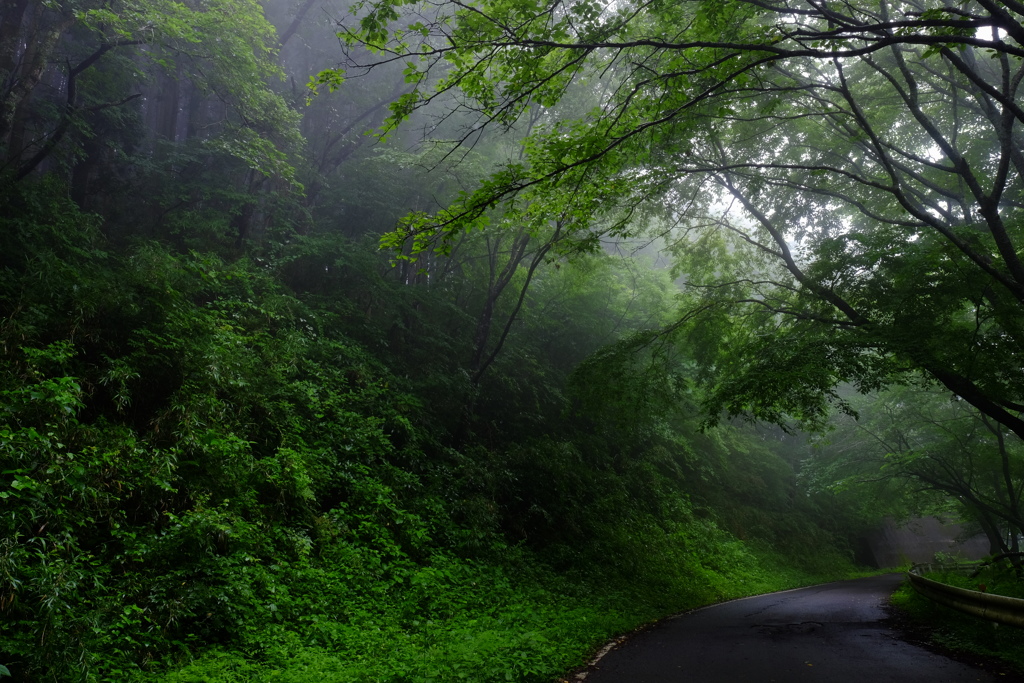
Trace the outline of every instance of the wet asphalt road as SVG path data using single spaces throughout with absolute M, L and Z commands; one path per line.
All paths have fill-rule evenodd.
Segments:
M 881 607 L 903 578 L 894 574 L 828 584 L 733 601 L 670 618 L 635 636 L 600 659 L 584 680 L 588 683 L 786 683 L 811 681 L 822 683 L 951 683 L 1012 680 L 1007 676 L 996 676 L 902 641 L 882 622 L 887 616 Z

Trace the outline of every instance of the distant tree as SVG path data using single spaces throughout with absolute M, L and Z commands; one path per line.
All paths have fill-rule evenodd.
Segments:
M 4 3 L 0 11 L 0 149 L 4 160 L 3 174 L 8 182 L 23 179 L 65 147 L 60 159 L 67 166 L 75 166 L 82 158 L 81 144 L 99 133 L 111 139 L 111 130 L 95 130 L 98 115 L 112 110 L 132 112 L 123 119 L 138 117 L 137 106 L 145 94 L 154 134 L 177 142 L 187 137 L 203 137 L 214 148 L 238 158 L 261 173 L 292 179 L 293 171 L 285 153 L 301 145 L 294 112 L 270 88 L 267 80 L 281 74 L 275 63 L 276 34 L 258 3 L 247 0 L 215 0 L 211 2 L 171 2 L 164 0 L 127 0 L 111 3 L 88 2 Z
M 962 400 L 954 400 L 935 390 L 902 388 L 859 400 L 860 420 L 837 415 L 832 432 L 822 438 L 803 475 L 812 488 L 829 487 L 855 490 L 870 505 L 891 506 L 878 497 L 893 497 L 896 490 L 917 498 L 918 510 L 922 502 L 920 494 L 934 498 L 937 493 L 944 506 L 980 528 L 989 540 L 992 553 L 1017 552 L 1024 527 L 1021 504 L 1024 491 L 1024 450 L 1019 440 Z
M 490 208 L 510 202 L 539 221 L 565 214 L 567 236 L 592 245 L 597 222 L 618 233 L 640 230 L 635 211 L 655 204 L 678 238 L 677 249 L 694 294 L 687 326 L 723 333 L 697 340 L 710 391 L 706 407 L 713 415 L 747 413 L 768 420 L 823 419 L 839 379 L 869 390 L 923 372 L 991 418 L 1024 437 L 1024 385 L 1019 359 L 1024 341 L 1024 266 L 1020 254 L 1024 157 L 1019 90 L 1024 74 L 1024 4 L 981 0 L 949 6 L 940 2 L 664 1 L 606 4 L 590 0 L 446 2 L 436 15 L 420 15 L 408 0 L 384 0 L 357 4 L 358 28 L 340 34 L 349 43 L 371 47 L 377 56 L 364 69 L 395 62 L 407 64 L 407 79 L 420 86 L 393 105 L 393 124 L 454 91 L 479 128 L 514 126 L 530 109 L 557 105 L 571 83 L 586 83 L 601 95 L 600 105 L 577 117 L 541 126 L 525 141 L 525 161 L 512 161 L 444 211 L 411 217 L 401 232 L 425 248 L 487 221 Z M 443 73 L 435 87 L 427 75 Z

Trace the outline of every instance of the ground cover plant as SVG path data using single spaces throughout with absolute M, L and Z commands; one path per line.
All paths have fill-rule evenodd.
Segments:
M 930 572 L 924 575 L 945 584 L 976 591 L 1019 598 L 1024 598 L 1024 581 L 1021 577 L 1019 569 L 1006 557 L 996 561 L 980 563 L 976 568 L 972 569 L 941 571 Z
M 623 585 L 616 594 L 608 583 L 573 583 L 554 577 L 512 582 L 493 571 L 465 570 L 462 582 L 448 577 L 422 587 L 431 589 L 431 603 L 448 603 L 451 611 L 415 609 L 406 604 L 383 609 L 378 605 L 341 622 L 333 614 L 306 616 L 301 624 L 267 626 L 261 636 L 270 645 L 259 658 L 236 651 L 212 650 L 189 664 L 150 676 L 157 681 L 311 681 L 324 678 L 340 681 L 552 681 L 569 669 L 583 664 L 596 648 L 611 638 L 673 611 L 700 606 L 712 594 L 718 599 L 801 585 L 817 577 L 793 572 L 772 577 L 761 563 L 756 577 L 747 572 L 713 574 L 705 570 L 702 579 L 718 578 L 718 585 L 703 584 L 691 577 L 677 579 L 674 596 L 638 596 Z
M 917 638 L 921 638 L 945 650 L 969 656 L 978 656 L 1000 662 L 1017 674 L 1024 675 L 1024 646 L 1022 642 L 1020 629 L 992 623 L 938 604 L 919 594 L 906 581 L 891 598 L 891 604 L 911 621 L 911 629 Z

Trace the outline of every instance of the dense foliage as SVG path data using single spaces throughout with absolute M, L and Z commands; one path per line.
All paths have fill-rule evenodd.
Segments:
M 277 253 L 232 260 L 142 240 L 118 251 L 103 237 L 98 218 L 83 214 L 51 183 L 23 185 L 8 194 L 4 221 L 2 497 L 4 664 L 24 680 L 126 680 L 205 653 L 174 680 L 301 680 L 330 671 L 351 680 L 507 680 L 547 680 L 609 634 L 669 610 L 801 580 L 783 568 L 782 552 L 805 557 L 805 571 L 828 573 L 845 566 L 811 501 L 794 500 L 793 471 L 762 445 L 756 433 L 731 430 L 722 442 L 696 435 L 697 411 L 686 417 L 684 379 L 670 380 L 671 359 L 609 353 L 594 357 L 567 382 L 568 372 L 608 334 L 607 321 L 623 318 L 632 300 L 599 286 L 623 277 L 613 260 L 594 257 L 585 267 L 552 269 L 534 291 L 538 310 L 523 320 L 524 334 L 492 376 L 494 385 L 472 388 L 438 347 L 460 352 L 459 317 L 444 295 L 374 280 L 376 257 L 354 243 L 325 238 L 274 247 Z M 338 277 L 313 267 L 326 281 L 294 290 L 297 265 L 313 258 L 329 259 Z M 638 291 L 654 300 L 670 294 L 664 278 L 648 271 Z M 458 406 L 475 393 L 477 407 L 466 437 Z M 357 296 L 380 296 L 384 311 L 366 313 Z M 593 343 L 570 352 L 561 335 Z M 730 491 L 748 501 L 725 514 Z
M 442 3 L 425 8 L 407 0 L 368 0 L 356 4 L 338 34 L 350 51 L 343 66 L 322 71 L 318 82 L 327 85 L 402 63 L 411 87 L 393 106 L 384 130 L 439 107 L 470 120 L 455 141 L 466 147 L 482 129 L 527 131 L 523 146 L 451 203 L 406 217 L 391 243 L 404 239 L 415 253 L 447 253 L 465 231 L 493 225 L 496 205 L 539 233 L 555 221 L 564 250 L 595 250 L 602 240 L 656 236 L 673 255 L 685 292 L 675 318 L 653 338 L 674 340 L 689 358 L 708 423 L 741 414 L 783 426 L 831 429 L 836 409 L 852 417 L 877 399 L 899 423 L 880 429 L 845 429 L 858 437 L 850 453 L 826 454 L 821 485 L 884 480 L 900 495 L 880 499 L 887 511 L 954 510 L 984 530 L 994 551 L 1018 548 L 1021 536 L 1021 439 L 1024 435 L 1024 384 L 1019 372 L 1024 291 L 1020 214 L 1024 187 L 1024 111 L 1019 104 L 1024 72 L 1024 6 L 1020 2 L 899 0 L 828 3 L 754 0 L 602 3 L 589 0 L 487 0 Z M 850 401 L 851 392 L 871 396 L 866 402 Z M 899 387 L 923 390 L 881 394 Z
M 495 2 L 416 17 L 402 2 L 368 4 L 341 22 L 350 66 L 366 64 L 365 78 L 346 81 L 334 70 L 338 44 L 312 1 L 289 7 L 240 1 L 12 2 L 0 4 L 0 647 L 0 677 L 44 681 L 547 681 L 577 665 L 606 638 L 685 607 L 843 574 L 851 570 L 851 539 L 874 517 L 831 485 L 856 475 L 826 456 L 798 475 L 809 453 L 794 424 L 822 426 L 839 378 L 869 388 L 916 379 L 940 366 L 966 377 L 982 419 L 1015 427 L 980 403 L 1015 412 L 1013 308 L 1014 272 L 970 270 L 994 236 L 961 241 L 959 254 L 925 229 L 976 211 L 932 206 L 970 173 L 920 156 L 933 143 L 916 127 L 903 139 L 866 142 L 863 134 L 899 117 L 899 97 L 849 129 L 852 92 L 834 50 L 863 39 L 848 16 L 806 58 L 830 73 L 791 70 L 803 33 L 781 35 L 764 14 L 786 8 L 742 3 L 656 3 L 637 8 Z M 950 29 L 978 20 L 935 12 L 906 25 L 922 60 L 989 47 Z M 1000 428 L 974 441 L 980 473 L 1018 467 L 1019 449 Z M 777 161 L 725 169 L 730 154 L 769 158 L 781 137 L 804 140 L 808 169 Z M 969 163 L 983 163 L 985 135 L 930 101 L 917 124 L 933 116 L 971 145 Z M 998 526 L 1018 518 L 1019 476 L 982 490 Z M 902 91 L 906 82 L 938 78 L 925 60 L 892 76 L 863 74 L 863 88 Z M 905 175 L 923 209 L 911 220 L 886 203 Z M 844 157 L 857 168 L 851 190 L 832 194 L 833 167 L 815 155 Z M 925 457 L 900 450 L 901 476 L 921 478 L 952 446 Z M 779 221 L 800 227 L 808 265 L 787 258 Z M 727 190 L 760 225 L 718 215 Z M 1013 235 L 1012 204 L 981 216 Z M 675 255 L 675 271 L 642 255 L 661 247 Z M 783 424 L 782 430 L 728 419 L 741 413 Z M 315 72 L 335 92 L 310 93 L 302 85 Z M 881 186 L 876 176 L 892 154 L 905 157 Z M 965 74 L 940 81 L 967 100 Z M 933 294 L 908 317 L 897 315 L 924 290 Z M 1011 194 L 1018 175 L 992 160 Z M 999 65 L 1015 53 L 996 40 Z M 942 332 L 931 346 L 906 341 Z
M 415 87 L 394 105 L 394 124 L 459 92 L 458 107 L 476 123 L 471 129 L 518 126 L 536 111 L 557 111 L 585 85 L 601 94 L 579 112 L 544 119 L 530 131 L 523 157 L 510 157 L 481 183 L 438 212 L 410 217 L 403 229 L 419 249 L 449 245 L 462 230 L 490 222 L 490 210 L 501 201 L 536 226 L 558 215 L 570 239 L 586 247 L 601 233 L 637 235 L 643 225 L 636 213 L 660 206 L 662 228 L 675 244 L 695 300 L 687 307 L 697 335 L 705 325 L 745 330 L 717 337 L 702 360 L 711 390 L 706 399 L 711 413 L 750 414 L 771 421 L 823 419 L 840 380 L 868 390 L 924 375 L 1022 438 L 1024 394 L 1016 360 L 1021 348 L 1019 313 L 1024 297 L 1020 210 L 1024 167 L 1020 89 L 1024 74 L 1024 7 L 1019 3 L 976 0 L 955 5 L 927 0 L 854 1 L 838 4 L 755 0 L 599 3 L 592 0 L 481 0 L 471 5 L 444 3 L 431 12 L 417 12 L 409 0 L 366 0 L 339 34 L 348 44 L 373 50 L 320 77 L 328 84 L 347 74 L 403 62 Z

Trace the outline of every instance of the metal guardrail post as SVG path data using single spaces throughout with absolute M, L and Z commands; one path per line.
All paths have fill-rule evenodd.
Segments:
M 930 599 L 962 612 L 995 622 L 1024 628 L 1024 599 L 997 595 L 956 587 L 923 577 L 921 573 L 933 570 L 934 565 L 916 565 L 907 573 L 912 585 L 919 593 Z M 974 568 L 974 566 L 961 566 L 939 565 L 942 570 Z

